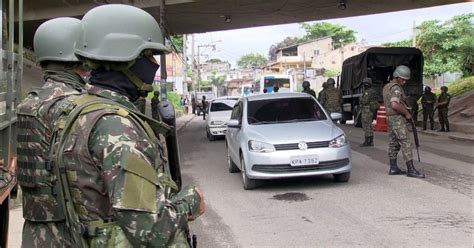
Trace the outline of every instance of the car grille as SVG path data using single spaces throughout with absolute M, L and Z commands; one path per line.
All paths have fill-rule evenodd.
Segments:
M 318 165 L 296 166 L 292 166 L 289 164 L 275 164 L 271 165 L 257 164 L 253 165 L 252 169 L 253 171 L 270 173 L 291 172 L 298 172 L 315 171 L 329 169 L 337 169 L 348 165 L 350 161 L 347 157 L 346 159 L 335 160 L 329 161 L 321 161 Z
M 295 150 L 299 149 L 298 147 L 298 143 L 289 143 L 285 144 L 274 144 L 275 149 L 278 150 Z M 316 148 L 320 148 L 329 147 L 329 141 L 319 141 L 317 142 L 307 142 L 308 149 Z

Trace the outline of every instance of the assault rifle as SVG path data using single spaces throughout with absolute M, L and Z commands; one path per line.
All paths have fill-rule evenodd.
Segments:
M 413 119 L 413 117 L 410 122 L 411 124 L 414 137 L 415 144 L 417 152 L 418 160 L 420 162 L 421 162 L 420 159 L 419 149 L 420 145 L 417 131 L 415 123 Z

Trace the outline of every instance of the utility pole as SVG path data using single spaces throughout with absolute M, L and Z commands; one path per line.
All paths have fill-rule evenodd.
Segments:
M 417 34 L 416 25 L 416 21 L 413 21 L 412 39 L 412 47 L 416 47 L 416 38 Z
M 187 85 L 187 80 L 186 82 L 187 76 L 187 38 L 186 34 L 183 34 L 183 41 L 182 56 L 184 61 L 183 62 L 183 69 L 182 67 L 183 73 L 183 81 L 182 85 L 183 89 L 183 95 L 187 95 L 188 94 Z
M 206 44 L 204 45 L 198 45 L 197 48 L 197 64 L 198 74 L 197 72 L 198 78 L 198 90 L 201 91 L 201 75 L 200 68 L 201 70 L 200 58 L 201 54 L 200 53 L 200 48 L 203 47 L 212 47 L 214 51 L 216 49 L 215 47 L 217 46 L 210 44 Z
M 191 51 L 192 73 L 192 89 L 195 94 L 196 92 L 196 73 L 195 68 L 196 70 L 195 55 L 195 41 L 194 34 L 192 34 L 191 37 Z

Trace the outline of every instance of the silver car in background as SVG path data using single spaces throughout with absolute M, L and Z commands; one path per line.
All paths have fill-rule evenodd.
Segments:
M 232 111 L 231 120 L 227 123 L 228 129 L 226 135 L 227 156 L 229 173 L 241 171 L 244 189 L 251 189 L 256 187 L 259 179 L 271 179 L 332 174 L 336 182 L 345 182 L 349 180 L 352 167 L 350 146 L 347 142 L 344 132 L 333 123 L 332 119 L 341 119 L 341 113 L 333 113 L 330 118 L 317 101 L 308 94 L 300 93 L 276 93 L 255 95 L 239 99 Z
M 225 97 L 221 97 L 217 98 L 210 102 L 208 110 L 208 114 L 206 126 L 206 134 L 209 141 L 214 141 L 218 137 L 224 137 L 227 129 L 227 123 L 230 119 L 232 110 L 234 106 L 238 99 L 238 97 L 230 96 Z

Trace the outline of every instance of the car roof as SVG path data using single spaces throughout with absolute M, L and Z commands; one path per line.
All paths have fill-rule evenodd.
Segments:
M 214 99 L 214 101 L 219 100 L 238 100 L 239 98 L 239 96 L 221 96 L 223 97 L 218 97 Z
M 256 94 L 245 97 L 249 100 L 247 101 L 254 101 L 271 99 L 275 99 L 294 98 L 307 98 L 312 96 L 306 93 L 266 93 L 264 94 Z

